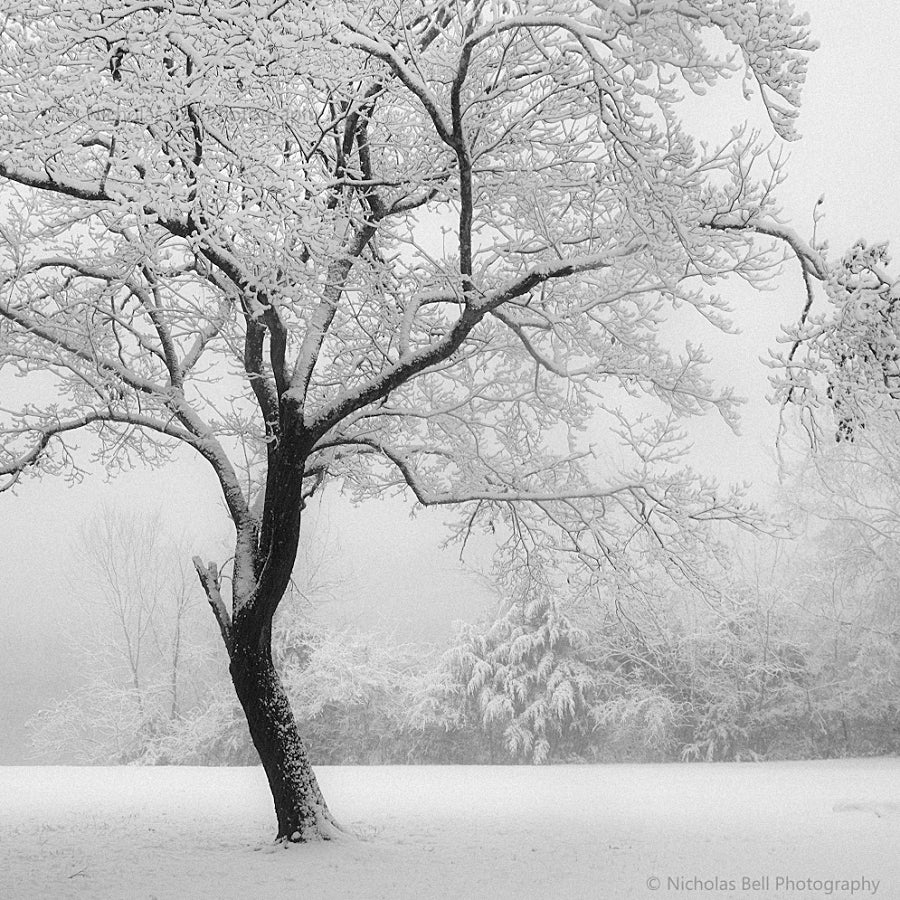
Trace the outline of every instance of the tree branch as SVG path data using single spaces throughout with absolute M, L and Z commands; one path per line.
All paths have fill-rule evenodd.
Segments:
M 233 653 L 232 621 L 221 595 L 221 584 L 218 569 L 214 562 L 209 563 L 208 567 L 203 564 L 202 559 L 198 556 L 194 556 L 192 560 L 202 586 L 219 627 L 223 641 L 230 657 Z
M 353 237 L 342 250 L 338 258 L 329 268 L 329 275 L 323 298 L 314 311 L 302 343 L 293 371 L 287 396 L 297 407 L 305 421 L 305 403 L 312 376 L 320 351 L 337 310 L 337 305 L 343 292 L 346 281 L 354 263 L 376 232 L 375 225 L 365 224 L 356 229 Z
M 501 288 L 486 292 L 478 300 L 467 305 L 453 326 L 439 341 L 399 359 L 373 379 L 353 392 L 337 398 L 322 409 L 308 424 L 311 431 L 320 438 L 351 413 L 383 398 L 418 374 L 444 361 L 455 353 L 475 327 L 486 315 L 507 302 L 523 295 L 544 282 L 609 267 L 618 260 L 640 251 L 647 245 L 643 237 L 621 247 L 593 255 L 572 258 L 538 267 Z
M 475 490 L 460 492 L 435 493 L 427 488 L 410 463 L 408 455 L 374 439 L 362 437 L 356 438 L 349 437 L 320 443 L 316 447 L 316 451 L 351 445 L 366 447 L 384 456 L 397 468 L 419 503 L 425 506 L 457 505 L 476 501 L 502 503 L 540 503 L 609 497 L 624 493 L 629 493 L 640 488 L 639 484 L 629 482 L 613 487 L 593 487 L 552 491 L 506 490 Z
M 343 42 L 349 46 L 363 51 L 387 63 L 404 86 L 419 99 L 429 116 L 439 136 L 452 149 L 454 145 L 452 129 L 447 124 L 439 109 L 437 99 L 425 83 L 414 74 L 399 56 L 394 48 L 380 40 L 363 25 L 344 19 L 342 23 L 353 35 Z
M 36 464 L 53 437 L 101 422 L 109 422 L 146 428 L 191 444 L 195 438 L 188 432 L 173 426 L 171 422 L 163 422 L 139 413 L 119 413 L 111 410 L 95 411 L 73 419 L 58 421 L 51 425 L 18 428 L 14 431 L 6 430 L 6 434 L 14 433 L 19 434 L 34 433 L 38 436 L 35 446 L 11 462 L 0 465 L 0 475 L 13 475 L 12 479 L 0 488 L 0 491 L 8 490 L 17 482 L 22 472 L 30 466 Z

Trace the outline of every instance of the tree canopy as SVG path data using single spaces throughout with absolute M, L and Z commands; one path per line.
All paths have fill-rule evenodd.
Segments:
M 518 498 L 568 514 L 568 500 L 592 503 L 591 521 L 616 504 L 644 513 L 663 504 L 647 490 L 647 463 L 669 454 L 674 418 L 713 407 L 732 416 L 731 394 L 709 383 L 698 346 L 671 347 L 659 336 L 667 305 L 684 303 L 725 328 L 728 317 L 707 287 L 727 274 L 757 281 L 772 271 L 755 237 L 774 222 L 776 177 L 755 137 L 737 131 L 713 149 L 699 146 L 679 123 L 676 106 L 684 89 L 699 92 L 735 71 L 760 93 L 776 132 L 790 139 L 810 39 L 786 3 L 579 3 L 190 4 L 9 4 L 0 60 L 4 76 L 1 173 L 7 184 L 3 282 L 4 362 L 22 373 L 51 372 L 60 394 L 50 408 L 30 404 L 6 416 L 3 469 L 14 477 L 30 463 L 53 469 L 71 432 L 87 425 L 99 431 L 108 463 L 131 448 L 152 459 L 161 452 L 160 437 L 183 440 L 213 464 L 240 537 L 264 561 L 273 557 L 273 539 L 326 474 L 349 478 L 364 490 L 402 481 L 426 504 L 471 501 L 477 517 Z M 575 437 L 604 407 L 629 447 L 629 465 L 614 468 Z M 266 502 L 253 505 L 258 485 L 242 483 L 231 450 L 247 434 L 258 436 L 268 455 Z M 650 397 L 655 420 L 636 426 L 627 397 Z M 696 515 L 717 515 L 709 493 L 697 497 Z M 297 471 L 270 464 L 296 459 Z

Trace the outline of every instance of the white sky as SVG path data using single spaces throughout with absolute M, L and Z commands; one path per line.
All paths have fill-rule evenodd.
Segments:
M 49 479 L 25 481 L 16 494 L 0 494 L 0 724 L 0 763 L 17 759 L 21 719 L 70 681 L 73 661 L 64 651 L 61 636 L 66 628 L 68 582 L 78 580 L 69 546 L 72 534 L 104 503 L 162 506 L 164 518 L 192 538 L 190 552 L 219 559 L 223 525 L 217 486 L 203 462 L 188 457 L 164 472 L 136 471 L 107 483 L 102 473 L 72 487 Z M 810 233 L 813 205 L 824 192 L 826 217 L 818 230 L 838 253 L 859 237 L 900 245 L 897 212 L 900 208 L 900 118 L 893 107 L 900 94 L 900 69 L 896 61 L 896 35 L 900 33 L 900 4 L 892 0 L 798 0 L 796 7 L 809 11 L 821 49 L 812 56 L 799 127 L 803 140 L 790 146 L 789 178 L 781 192 L 787 216 L 802 235 Z M 379 628 L 410 638 L 438 638 L 451 620 L 471 616 L 487 602 L 485 585 L 458 569 L 453 552 L 440 552 L 439 516 L 426 512 L 411 521 L 399 503 L 377 503 L 353 512 L 332 493 L 328 515 L 348 581 L 328 613 L 333 618 Z M 745 409 L 741 438 L 732 436 L 724 424 L 711 417 L 692 428 L 696 462 L 713 466 L 724 480 L 750 480 L 761 486 L 775 477 L 770 460 L 778 414 L 764 402 L 767 372 L 759 360 L 774 343 L 780 324 L 794 320 L 805 301 L 799 277 L 788 266 L 776 292 L 763 295 L 741 292 L 736 318 L 743 331 L 739 337 L 704 336 L 704 344 L 716 358 L 717 372 L 752 401 Z M 724 135 L 744 117 L 759 122 L 758 109 L 740 100 L 737 78 L 721 94 L 699 106 L 704 132 Z

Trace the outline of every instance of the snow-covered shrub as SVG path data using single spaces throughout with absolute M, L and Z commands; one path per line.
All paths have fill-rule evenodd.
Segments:
M 289 614 L 281 617 L 274 636 L 276 659 L 296 717 L 313 761 L 323 764 L 354 764 L 406 762 L 405 717 L 413 701 L 412 690 L 428 660 L 429 648 L 406 644 L 388 644 L 383 638 L 347 631 L 332 632 Z
M 33 748 L 40 757 L 77 763 L 98 764 L 123 764 L 139 759 L 159 727 L 161 717 L 159 706 L 152 694 L 111 683 L 101 678 L 96 678 L 38 713 L 30 722 Z
M 148 765 L 230 765 L 234 766 L 257 765 L 259 760 L 253 748 L 246 722 L 230 687 L 223 678 L 210 691 L 205 704 L 169 723 L 169 727 L 150 744 L 146 746 L 142 755 L 136 762 Z
M 626 692 L 618 693 L 611 692 L 608 699 L 596 704 L 591 711 L 591 718 L 595 725 L 588 748 L 589 758 L 606 761 L 639 761 L 671 759 L 677 750 L 677 734 L 683 723 L 685 705 L 652 687 L 636 685 Z
M 799 682 L 803 656 L 785 637 L 786 623 L 753 597 L 739 593 L 723 594 L 702 613 L 692 609 L 676 615 L 673 609 L 652 612 L 638 622 L 631 618 L 611 619 L 594 636 L 594 664 L 601 673 L 602 699 L 593 712 L 614 747 L 633 732 L 652 758 L 679 758 L 689 760 L 755 759 L 767 756 L 780 730 L 794 727 L 796 699 L 803 693 Z
M 167 681 L 146 683 L 137 688 L 114 677 L 115 673 L 103 670 L 95 673 L 82 685 L 38 713 L 29 721 L 32 749 L 37 757 L 52 762 L 95 764 L 126 764 L 206 762 L 195 758 L 194 747 L 203 744 L 185 734 L 206 722 L 206 732 L 217 732 L 217 740 L 221 740 L 220 727 L 227 717 L 217 713 L 219 706 L 212 688 L 200 682 L 194 685 L 192 706 L 173 713 L 170 686 Z M 220 754 L 215 754 L 215 762 L 225 761 Z

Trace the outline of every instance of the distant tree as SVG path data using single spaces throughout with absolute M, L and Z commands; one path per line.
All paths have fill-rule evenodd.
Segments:
M 128 762 L 143 757 L 158 736 L 171 729 L 183 713 L 206 701 L 210 648 L 198 618 L 198 588 L 181 544 L 165 535 L 159 513 L 125 513 L 109 508 L 84 525 L 76 543 L 78 574 L 71 585 L 73 614 L 68 636 L 81 656 L 80 680 L 66 696 L 32 720 L 33 744 L 40 755 L 82 762 Z
M 125 669 L 127 680 L 139 698 L 152 682 L 165 686 L 167 695 L 166 711 L 171 719 L 177 716 L 186 688 L 183 683 L 186 657 L 198 635 L 189 631 L 191 613 L 197 599 L 180 544 L 165 535 L 159 513 L 126 515 L 108 508 L 84 527 L 79 540 L 82 591 L 86 588 L 92 593 L 85 601 L 100 608 L 102 612 L 93 622 L 100 632 L 97 647 L 113 653 L 112 666 Z
M 773 274 L 785 246 L 799 254 L 805 273 L 816 272 L 816 256 L 778 222 L 775 190 L 783 173 L 767 164 L 767 146 L 738 128 L 716 147 L 694 141 L 678 119 L 681 90 L 702 94 L 724 76 L 742 72 L 747 94 L 756 91 L 778 137 L 790 139 L 811 40 L 787 0 L 608 0 L 349 0 L 340 3 L 213 0 L 200 4 L 0 0 L 0 176 L 4 183 L 0 286 L 0 367 L 25 378 L 23 403 L 3 410 L 0 474 L 12 488 L 27 470 L 59 474 L 78 465 L 71 439 L 81 428 L 94 430 L 102 464 L 163 463 L 178 443 L 194 449 L 215 471 L 235 534 L 227 603 L 221 568 L 196 559 L 196 568 L 220 628 L 235 689 L 273 793 L 280 839 L 299 841 L 331 834 L 334 828 L 271 656 L 272 622 L 294 570 L 305 504 L 327 479 L 343 479 L 361 498 L 406 487 L 420 504 L 458 506 L 460 536 L 473 528 L 493 529 L 516 566 L 558 554 L 572 578 L 595 579 L 640 547 L 678 569 L 684 533 L 700 523 L 745 516 L 740 503 L 678 466 L 679 418 L 713 409 L 733 421 L 734 397 L 710 382 L 697 341 L 676 348 L 664 327 L 676 307 L 715 327 L 728 327 L 726 306 L 707 289 L 728 276 L 759 284 Z
M 793 477 L 785 482 L 782 503 L 793 519 L 805 526 L 799 546 L 790 559 L 784 586 L 797 609 L 797 636 L 804 642 L 810 670 L 807 712 L 809 741 L 813 750 L 830 756 L 894 750 L 900 741 L 900 604 L 896 601 L 900 590 L 900 459 L 897 454 L 898 422 L 884 407 L 866 406 L 865 428 L 859 419 L 851 440 L 823 443 L 796 460 Z

